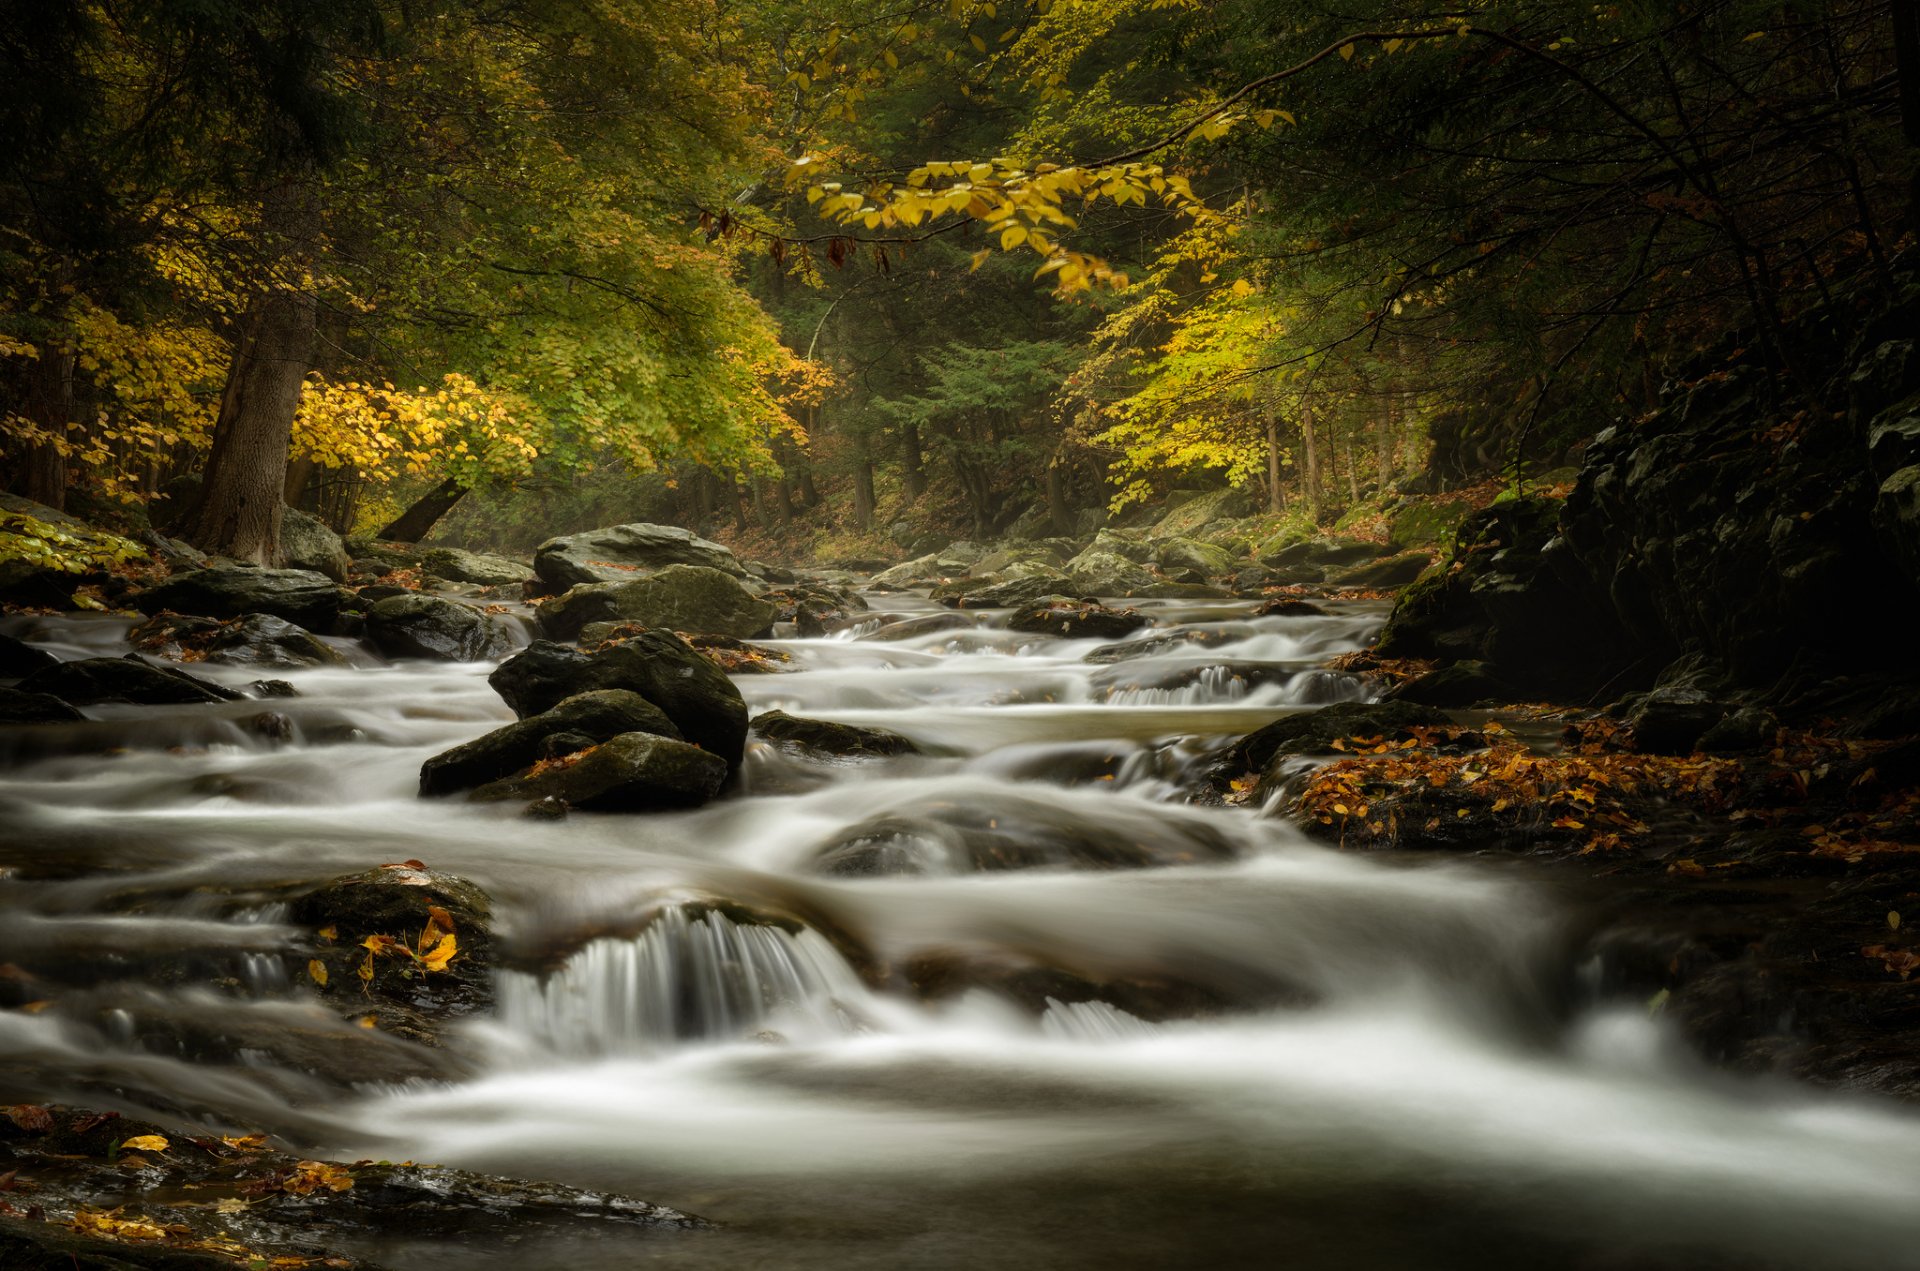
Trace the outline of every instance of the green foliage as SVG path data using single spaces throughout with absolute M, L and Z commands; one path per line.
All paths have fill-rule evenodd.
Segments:
M 130 540 L 75 523 L 50 522 L 19 511 L 0 508 L 0 563 L 13 571 L 84 574 L 147 560 L 147 550 Z

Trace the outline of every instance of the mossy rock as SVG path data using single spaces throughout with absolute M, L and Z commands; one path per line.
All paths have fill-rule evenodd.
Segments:
M 1425 499 L 1412 502 L 1394 514 L 1389 523 L 1389 540 L 1396 548 L 1445 547 L 1451 544 L 1454 534 L 1462 520 L 1474 509 L 1470 501 L 1463 499 Z

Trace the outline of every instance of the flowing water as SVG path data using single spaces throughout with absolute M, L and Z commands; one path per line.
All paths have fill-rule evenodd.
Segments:
M 923 756 L 832 763 L 755 744 L 736 792 L 697 813 L 530 821 L 499 807 L 415 798 L 419 762 L 510 718 L 479 665 L 378 665 L 291 674 L 301 697 L 209 707 L 99 707 L 97 723 L 0 733 L 0 962 L 41 972 L 52 1008 L 0 1014 L 0 1066 L 9 1095 L 149 1107 L 282 1133 L 336 1157 L 407 1157 L 626 1192 L 716 1219 L 712 1234 L 620 1234 L 560 1244 L 371 1241 L 360 1252 L 398 1267 L 1292 1267 L 1875 1268 L 1920 1265 L 1920 1122 L 1896 1105 L 1716 1076 L 1693 1065 L 1642 1003 L 1590 1001 L 1569 955 L 1567 902 L 1536 879 L 1490 864 L 1347 856 L 1315 846 L 1278 816 L 1188 805 L 1183 783 L 1207 749 L 1283 714 L 1361 695 L 1357 682 L 1313 668 L 1370 638 L 1378 612 L 1251 619 L 1249 605 L 1157 605 L 1156 627 L 1120 643 L 1036 638 L 908 596 L 876 596 L 873 619 L 829 639 L 780 641 L 795 670 L 739 679 L 751 707 L 897 730 L 922 744 Z M 288 888 L 411 858 L 476 881 L 494 897 L 507 953 L 492 1017 L 458 1027 L 444 1068 L 341 1088 L 282 1060 L 275 1036 L 352 1028 L 321 1017 L 288 956 Z M 124 651 L 125 623 L 104 618 L 12 620 L 6 627 L 70 658 Z M 204 667 L 235 685 L 258 674 Z

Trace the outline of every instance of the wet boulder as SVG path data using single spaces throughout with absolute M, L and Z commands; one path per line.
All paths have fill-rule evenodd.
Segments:
M 1735 754 L 1766 750 L 1774 746 L 1781 723 L 1773 712 L 1762 707 L 1748 706 L 1730 712 L 1705 731 L 1695 743 L 1695 749 L 1712 754 Z
M 136 649 L 159 657 L 197 659 L 213 663 L 275 669 L 348 665 L 347 657 L 303 628 L 270 614 L 252 614 L 226 620 L 168 613 L 159 615 L 132 629 L 128 637 Z
M 503 623 L 466 605 L 442 597 L 412 594 L 377 601 L 367 612 L 366 637 L 381 653 L 394 658 L 421 658 L 454 661 L 481 661 L 504 656 L 514 645 Z
M 586 625 L 602 622 L 630 622 L 672 630 L 747 638 L 768 634 L 777 610 L 754 594 L 734 575 L 705 566 L 670 565 L 646 577 L 619 582 L 578 584 L 561 595 L 542 602 L 538 610 L 542 630 L 553 639 L 573 639 Z
M 438 578 L 490 587 L 514 586 L 532 580 L 535 575 L 530 566 L 502 556 L 470 552 L 454 548 L 441 547 L 425 550 L 420 559 L 420 567 Z
M 1657 688 L 1629 699 L 1625 716 L 1634 749 L 1648 754 L 1683 755 L 1692 753 L 1698 741 L 1728 714 L 1726 705 L 1699 689 L 1675 686 Z
M 725 636 L 696 634 L 686 637 L 687 643 L 728 674 L 769 674 L 794 669 L 792 655 L 786 651 L 765 645 L 759 645 Z M 639 633 L 634 628 L 617 628 L 609 638 L 616 642 Z
M 82 721 L 87 717 L 69 703 L 48 693 L 27 691 L 11 688 L 0 688 L 0 725 L 19 725 L 74 722 Z
M 1230 777 L 1263 771 L 1274 759 L 1300 755 L 1337 754 L 1333 742 L 1354 737 L 1381 737 L 1398 741 L 1412 736 L 1411 729 L 1447 727 L 1451 718 L 1437 708 L 1398 700 L 1372 703 L 1346 702 L 1283 717 L 1239 739 L 1216 756 L 1216 773 Z
M 1175 537 L 1154 543 L 1153 561 L 1170 574 L 1178 574 L 1185 571 L 1201 576 L 1198 580 L 1225 575 L 1233 570 L 1235 562 L 1233 554 L 1224 547 L 1190 538 Z
M 319 519 L 305 512 L 289 507 L 283 509 L 280 537 L 281 555 L 286 567 L 320 573 L 336 582 L 346 582 L 351 566 L 351 559 L 342 539 Z
M 0 679 L 17 679 L 58 664 L 58 659 L 48 652 L 11 636 L 0 635 Z
M 289 920 L 313 933 L 304 952 L 322 969 L 318 975 L 309 966 L 309 981 L 323 998 L 356 1015 L 366 1012 L 368 997 L 394 1010 L 392 1019 L 375 1010 L 381 1029 L 432 1042 L 436 1023 L 490 1010 L 493 999 L 492 966 L 495 948 L 490 900 L 481 889 L 463 878 L 434 871 L 410 860 L 331 880 L 292 899 Z M 382 936 L 394 944 L 371 950 L 366 940 Z
M 635 522 L 549 539 L 537 548 L 532 566 L 540 581 L 554 593 L 581 584 L 625 581 L 678 564 L 700 566 L 738 577 L 746 572 L 731 550 L 680 527 Z
M 729 771 L 726 761 L 698 747 L 650 733 L 634 732 L 619 735 L 600 745 L 530 769 L 515 776 L 478 787 L 470 797 L 483 801 L 539 801 L 556 798 L 573 808 L 601 811 L 648 811 L 700 806 L 713 798 L 725 782 Z
M 134 605 L 149 616 L 168 611 L 219 618 L 234 618 L 253 613 L 267 613 L 311 630 L 331 630 L 342 601 L 338 587 L 322 573 L 300 569 L 270 569 L 229 566 L 192 571 L 175 577 L 134 597 Z
M 1238 637 L 1229 632 L 1187 627 L 1174 630 L 1165 634 L 1103 646 L 1088 653 L 1082 660 L 1094 664 L 1109 664 L 1159 656 L 1174 651 L 1195 648 L 1209 648 L 1232 642 Z
M 490 675 L 489 682 L 521 718 L 546 711 L 567 697 L 599 689 L 627 689 L 638 694 L 662 710 L 685 739 L 722 758 L 730 770 L 741 763 L 748 726 L 748 712 L 738 689 L 713 662 L 669 632 L 646 631 L 590 655 L 550 641 L 538 641 L 505 662 Z
M 783 749 L 839 757 L 889 757 L 921 753 L 919 747 L 907 737 L 892 731 L 797 717 L 776 710 L 762 713 L 751 720 L 750 727 L 754 734 Z
M 796 633 L 803 638 L 819 637 L 853 621 L 853 615 L 869 609 L 866 600 L 852 589 L 827 586 L 794 584 L 768 592 L 762 599 L 774 608 L 773 621 L 792 624 Z
M 1392 700 L 1439 708 L 1465 708 L 1487 701 L 1508 701 L 1514 697 L 1514 690 L 1494 675 L 1484 662 L 1468 660 L 1450 664 L 1390 689 L 1386 696 Z
M 239 700 L 245 695 L 173 668 L 155 666 L 133 655 L 122 658 L 93 658 L 66 662 L 26 677 L 16 686 L 21 693 L 50 695 L 73 705 L 117 701 L 141 705 L 197 704 Z
M 858 637 L 860 641 L 889 642 L 915 639 L 944 632 L 975 629 L 977 622 L 975 618 L 960 613 L 942 612 L 901 619 L 885 623 L 876 629 Z
M 661 710 L 635 692 L 615 689 L 589 692 L 567 698 L 546 711 L 508 725 L 428 759 L 420 771 L 420 793 L 424 796 L 445 795 L 502 779 L 542 761 L 594 746 L 626 733 L 645 732 L 679 740 L 682 735 Z
M 1055 595 L 1017 610 L 1008 620 L 1009 628 L 1016 631 L 1072 638 L 1117 639 L 1150 625 L 1152 620 L 1132 609 L 1116 609 L 1098 604 Z
M 810 869 L 833 876 L 940 875 L 1037 869 L 1130 870 L 1232 860 L 1240 853 L 1232 839 L 1205 817 L 1147 818 L 1120 812 L 1103 817 L 1036 799 L 1010 798 L 985 807 L 938 802 L 921 809 L 880 814 L 841 831 L 812 850 Z
M 1327 611 L 1319 605 L 1309 601 L 1293 597 L 1275 597 L 1262 603 L 1255 612 L 1255 617 L 1282 616 L 1327 616 Z
M 1159 581 L 1143 567 L 1116 553 L 1091 548 L 1067 562 L 1066 573 L 1076 594 L 1096 596 L 1126 596 L 1135 594 Z

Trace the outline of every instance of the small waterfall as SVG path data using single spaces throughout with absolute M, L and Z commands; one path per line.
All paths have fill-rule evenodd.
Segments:
M 1092 1000 L 1068 1004 L 1048 996 L 1047 1009 L 1039 1021 L 1043 1034 L 1057 1040 L 1081 1042 L 1114 1042 L 1153 1036 L 1159 1031 L 1155 1025 L 1102 1001 Z
M 1213 665 L 1180 674 L 1173 683 L 1157 686 L 1117 686 L 1106 691 L 1105 699 L 1109 704 L 1124 706 L 1201 706 L 1244 699 L 1254 686 L 1237 668 L 1227 665 Z
M 545 977 L 513 971 L 501 974 L 497 1008 L 504 1025 L 564 1056 L 583 1057 L 656 1052 L 686 1042 L 745 1040 L 759 1033 L 841 1035 L 856 1031 L 859 1023 L 851 1007 L 868 996 L 858 976 L 828 940 L 808 928 L 794 933 L 776 926 L 733 920 L 713 910 L 691 916 L 685 907 L 667 908 L 635 939 L 597 939 L 580 948 L 559 971 Z
M 281 953 L 273 951 L 248 951 L 241 954 L 240 979 L 251 995 L 257 997 L 272 997 L 284 994 L 291 983 L 285 957 Z M 234 913 L 232 920 L 235 924 L 254 926 L 266 925 L 277 926 L 287 922 L 290 907 L 287 903 L 269 903 L 241 908 Z

